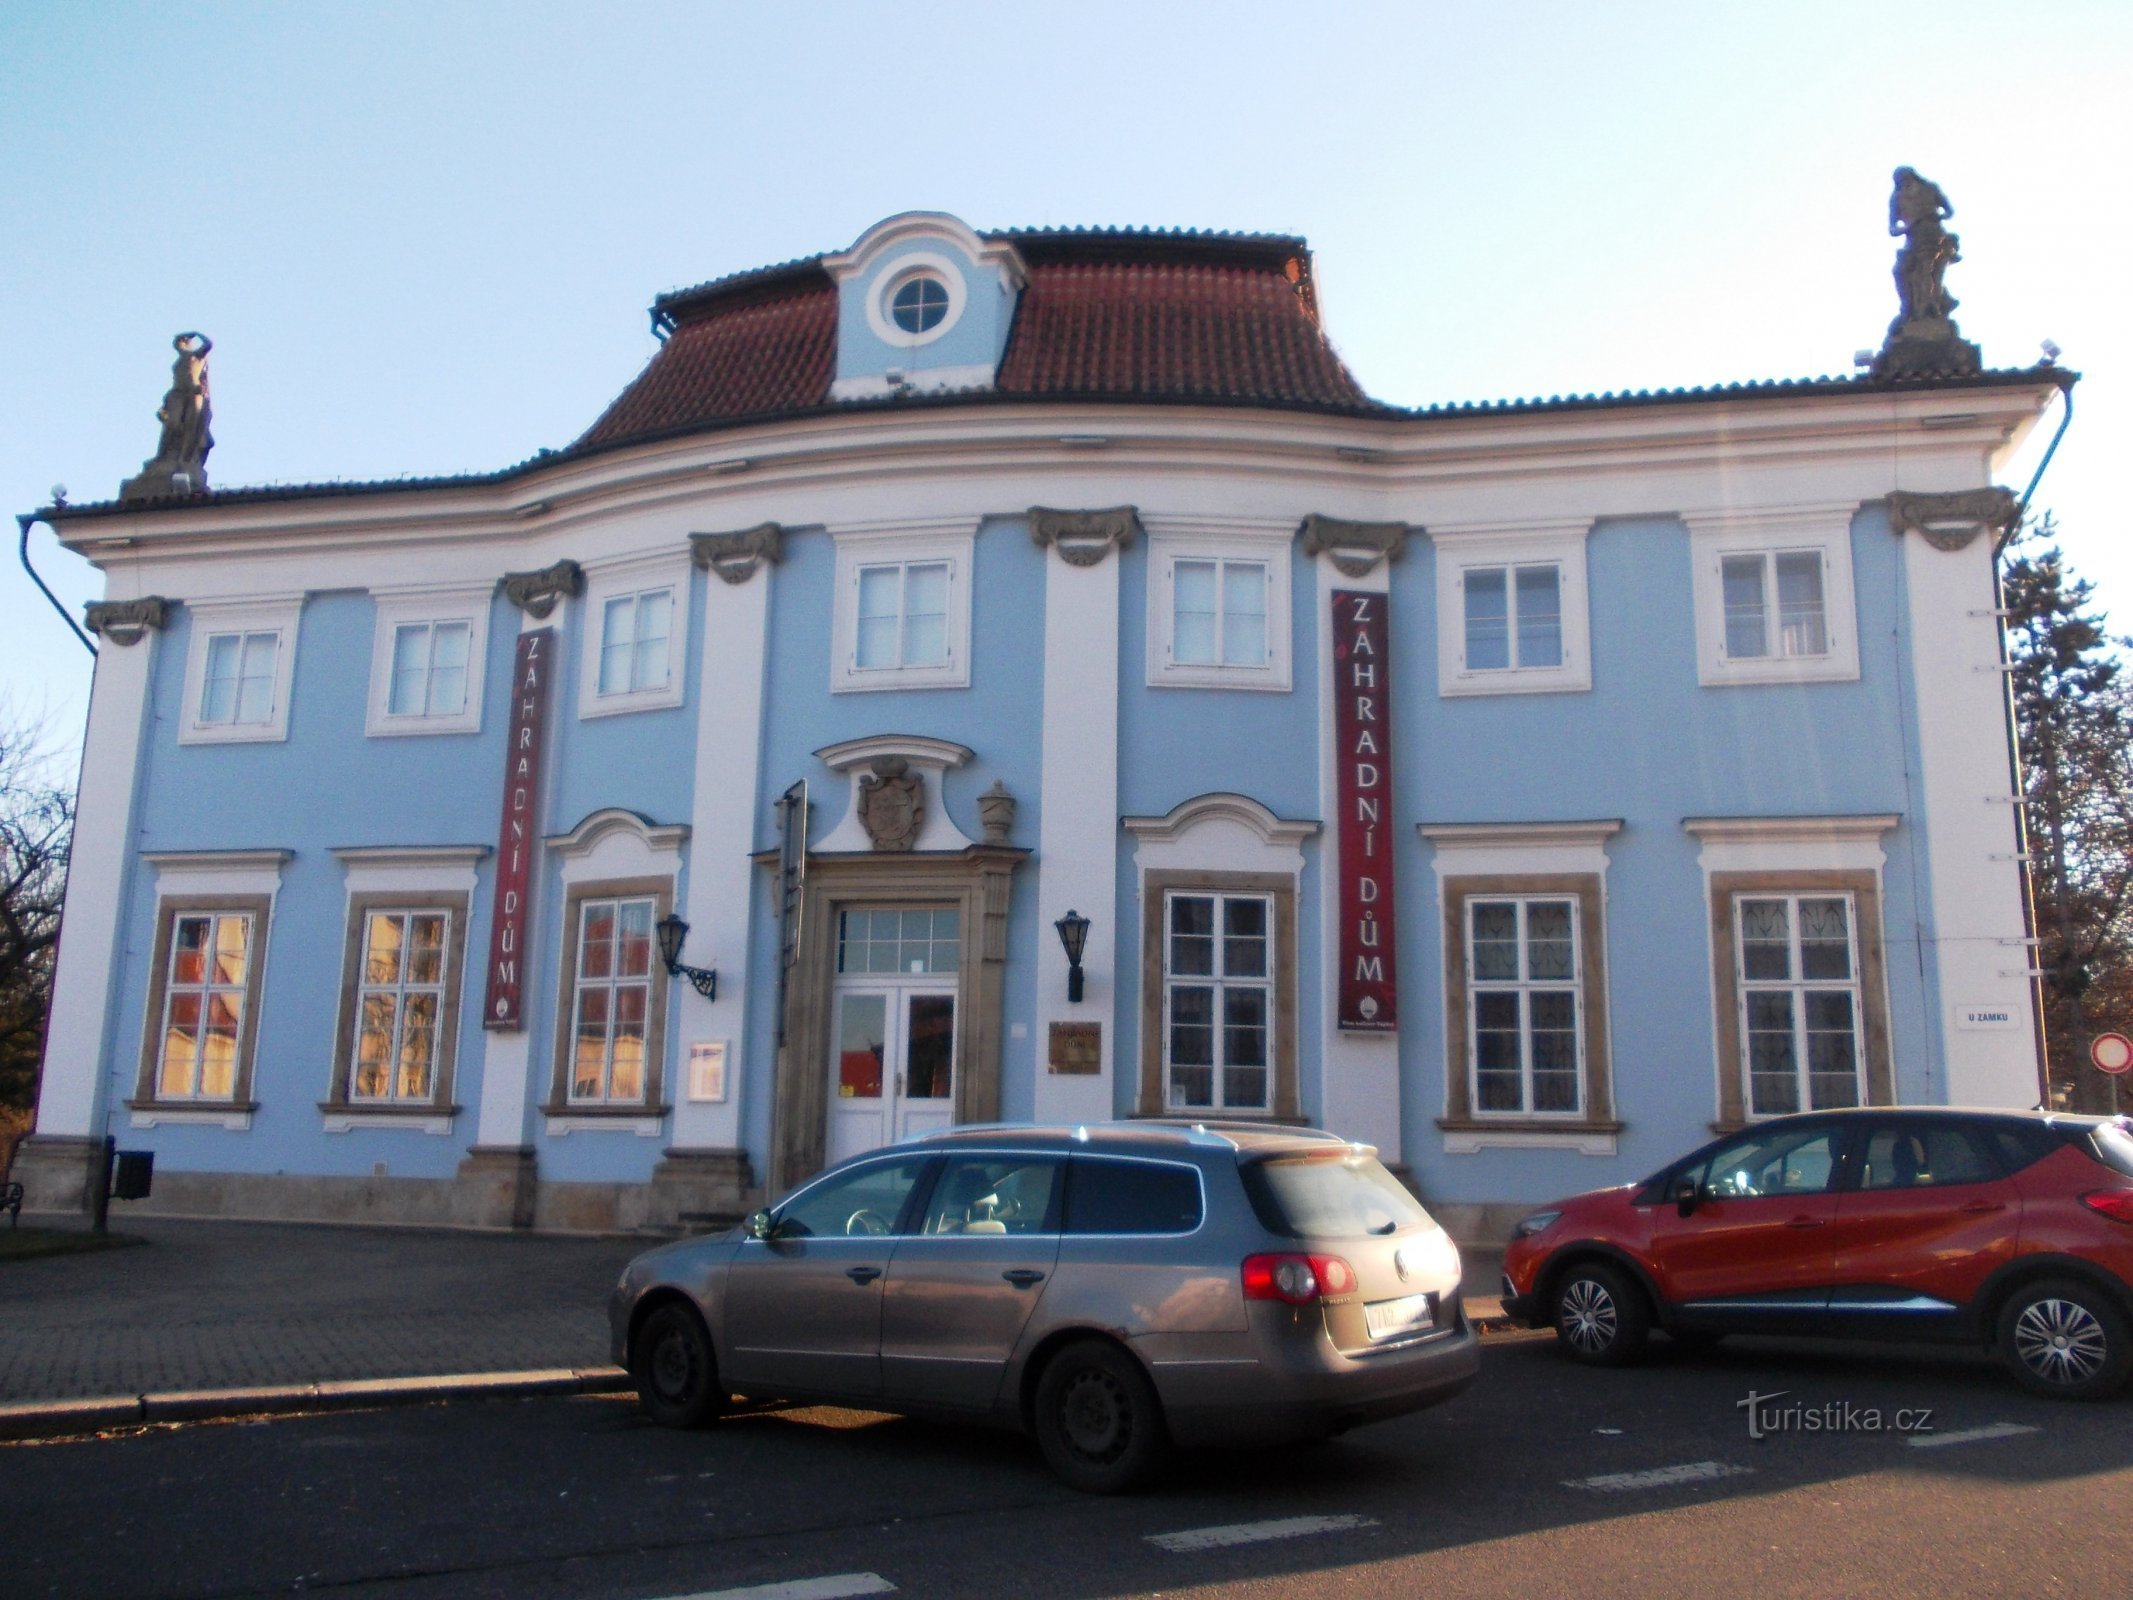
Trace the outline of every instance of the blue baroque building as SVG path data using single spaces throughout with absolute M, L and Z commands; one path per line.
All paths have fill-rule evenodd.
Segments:
M 1956 370 L 1408 411 L 1366 397 L 1328 341 L 1299 238 L 1090 230 L 977 233 L 948 215 L 903 214 L 838 252 L 662 296 L 658 354 L 576 444 L 487 477 L 151 494 L 42 513 L 108 580 L 38 1131 L 17 1160 L 36 1205 L 81 1205 L 104 1136 L 156 1152 L 154 1207 L 174 1212 L 570 1228 L 665 1226 L 740 1212 L 840 1155 L 948 1122 L 1169 1116 L 1304 1121 L 1372 1142 L 1470 1236 L 1549 1195 L 1639 1176 L 1710 1131 L 1796 1108 L 1875 1101 L 2032 1104 L 2038 1089 L 1993 563 L 2010 498 L 1990 482 L 2066 374 Z M 1339 619 L 1362 595 L 1382 630 L 1361 646 Z

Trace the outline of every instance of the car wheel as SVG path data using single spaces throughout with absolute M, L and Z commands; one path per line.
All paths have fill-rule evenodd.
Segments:
M 2078 1400 L 2102 1399 L 2122 1386 L 2133 1363 L 2133 1332 L 2121 1310 L 2100 1290 L 2072 1280 L 2051 1280 L 2023 1287 L 2002 1307 L 1997 1326 L 1998 1349 L 2012 1374 L 2027 1390 L 2051 1397 Z
M 665 1427 L 694 1428 L 709 1422 L 722 1407 L 726 1397 L 718 1383 L 715 1356 L 703 1321 L 691 1307 L 670 1301 L 651 1312 L 639 1330 L 632 1355 L 631 1370 L 644 1414 Z
M 1614 1366 L 1630 1363 L 1643 1355 L 1651 1319 L 1641 1290 L 1618 1269 L 1595 1262 L 1572 1266 L 1555 1286 L 1553 1320 L 1561 1349 L 1578 1361 L 1592 1365 Z
M 1130 1355 L 1108 1343 L 1088 1339 L 1065 1347 L 1044 1368 L 1035 1391 L 1034 1424 L 1041 1451 L 1054 1473 L 1071 1487 L 1088 1493 L 1111 1494 L 1129 1490 L 1145 1480 L 1159 1463 L 1167 1447 L 1160 1402 L 1148 1378 Z

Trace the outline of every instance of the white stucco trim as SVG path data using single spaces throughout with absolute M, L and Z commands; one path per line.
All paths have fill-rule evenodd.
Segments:
M 1120 918 L 1133 913 L 1117 904 L 1119 604 L 1122 558 L 1110 553 L 1088 566 L 1073 566 L 1053 549 L 1044 558 L 1044 666 L 1038 851 L 1034 1056 L 1034 1117 L 1041 1122 L 1109 1121 L 1117 1103 L 1117 947 Z M 1099 1071 L 1095 1076 L 1053 1074 L 1049 1062 L 1050 1027 L 1054 1023 L 1096 1022 L 1101 1026 Z M 1054 926 L 1070 909 L 1091 922 L 1082 958 L 1085 998 L 1077 1005 L 1067 1001 L 1068 969 Z
M 821 266 L 838 283 L 865 273 L 882 254 L 907 242 L 943 239 L 973 261 L 999 269 L 1016 290 L 1027 282 L 1027 272 L 1018 251 L 1007 241 L 988 241 L 960 219 L 946 212 L 912 211 L 900 213 L 877 222 L 862 233 L 848 250 L 824 255 Z
M 479 862 L 491 854 L 489 845 L 424 847 L 343 847 L 330 852 L 342 864 L 347 894 L 432 890 L 475 894 Z
M 1440 696 L 1540 693 L 1590 690 L 1592 681 L 1586 548 L 1592 519 L 1575 517 L 1508 524 L 1455 527 L 1432 525 L 1427 532 L 1435 547 L 1438 689 Z M 1559 575 L 1561 661 L 1558 666 L 1470 669 L 1467 665 L 1463 578 L 1473 568 L 1556 565 Z M 1516 633 L 1515 599 L 1507 588 L 1508 626 Z
M 179 744 L 273 742 L 286 741 L 303 594 L 252 595 L 232 600 L 190 600 L 185 604 L 188 615 L 188 650 L 183 695 L 178 711 L 178 740 Z M 218 635 L 272 633 L 277 639 L 269 715 L 256 722 L 202 722 L 201 711 L 210 641 Z
M 455 585 L 373 590 L 376 612 L 365 733 L 371 737 L 413 736 L 479 732 L 482 718 L 489 620 L 494 583 L 477 586 Z M 396 633 L 401 626 L 462 622 L 470 626 L 465 705 L 458 711 L 438 714 L 393 714 L 390 706 Z
M 140 748 L 150 726 L 147 716 L 156 652 L 165 647 L 162 633 L 149 632 L 133 646 L 106 645 L 96 658 L 92 689 L 37 1112 L 36 1133 L 63 1138 L 102 1135 L 105 1070 L 116 1008 L 114 979 L 120 968 L 130 842 L 134 840 Z
M 971 680 L 971 616 L 977 519 L 973 517 L 952 526 L 889 528 L 831 528 L 836 553 L 832 610 L 830 685 L 831 693 L 967 687 Z M 942 562 L 949 568 L 945 626 L 947 657 L 944 663 L 865 668 L 858 665 L 858 593 L 862 568 Z
M 1698 860 L 1704 873 L 1833 870 L 1869 870 L 1879 875 L 1887 860 L 1880 840 L 1903 820 L 1898 814 L 1865 814 L 1848 816 L 1686 818 L 1681 827 L 1703 844 Z
M 135 1129 L 151 1129 L 161 1126 L 189 1126 L 212 1127 L 234 1132 L 248 1132 L 252 1124 L 252 1115 L 249 1111 L 175 1110 L 159 1108 L 151 1111 L 134 1110 L 129 1113 L 129 1125 Z
M 1189 863 L 1155 859 L 1151 853 L 1182 846 L 1211 827 L 1223 828 L 1248 836 L 1255 851 L 1275 852 L 1280 863 L 1251 870 L 1302 870 L 1301 841 L 1320 832 L 1321 824 L 1315 819 L 1283 819 L 1249 796 L 1218 790 L 1183 801 L 1162 816 L 1127 816 L 1120 821 L 1125 831 L 1141 841 L 1136 857 L 1146 865 L 1167 868 Z
M 428 1117 L 412 1117 L 404 1115 L 352 1112 L 325 1115 L 322 1119 L 322 1131 L 329 1135 L 341 1135 L 356 1131 L 389 1129 L 429 1136 L 446 1136 L 451 1133 L 454 1119 L 448 1116 Z
M 629 1134 L 641 1138 L 657 1138 L 663 1134 L 666 1119 L 659 1116 L 631 1117 L 589 1117 L 557 1115 L 544 1117 L 544 1130 L 548 1135 L 557 1137 L 588 1133 Z
M 1706 686 L 1764 683 L 1856 680 L 1860 675 L 1858 629 L 1851 553 L 1852 521 L 1857 502 L 1767 507 L 1730 506 L 1682 513 L 1690 535 L 1699 682 Z M 1738 659 L 1727 656 L 1722 571 L 1724 557 L 1810 550 L 1822 556 L 1823 598 L 1827 651 L 1819 656 L 1769 655 Z M 1770 592 L 1766 597 L 1775 646 L 1777 596 Z
M 679 552 L 667 549 L 584 563 L 587 587 L 581 603 L 584 636 L 581 641 L 578 715 L 583 719 L 679 706 L 685 700 L 685 667 L 691 622 L 692 564 L 685 548 Z M 600 689 L 600 669 L 604 643 L 606 607 L 612 600 L 667 589 L 673 594 L 664 681 L 647 687 L 603 694 Z
M 1418 834 L 1434 848 L 1432 867 L 1440 885 L 1449 876 L 1524 876 L 1550 874 L 1589 874 L 1599 876 L 1604 884 L 1609 862 L 1606 844 L 1624 828 L 1620 818 L 1577 821 L 1549 821 L 1525 823 L 1418 824 Z
M 969 290 L 962 265 L 938 250 L 913 250 L 899 255 L 892 265 L 882 272 L 865 296 L 865 313 L 869 328 L 884 344 L 901 348 L 918 348 L 940 339 L 960 321 L 969 301 Z M 942 319 L 930 328 L 915 333 L 896 324 L 890 306 L 891 296 L 905 283 L 922 274 L 940 282 L 949 300 Z
M 687 824 L 657 824 L 626 808 L 605 807 L 588 814 L 571 831 L 545 837 L 542 843 L 563 859 L 565 882 L 615 874 L 574 870 L 598 855 L 615 856 L 630 852 L 641 854 L 646 861 L 665 861 L 668 871 L 678 864 L 680 848 L 691 832 Z
M 283 869 L 296 853 L 285 849 L 250 849 L 246 850 L 141 852 L 140 860 L 154 869 L 157 899 L 196 894 L 277 896 Z
M 944 787 L 945 773 L 968 763 L 975 755 L 970 748 L 950 741 L 918 735 L 879 734 L 841 742 L 815 751 L 817 757 L 848 780 L 847 812 L 832 830 L 811 847 L 816 853 L 867 852 L 875 848 L 859 813 L 862 779 L 877 776 L 882 763 L 899 758 L 918 773 L 923 785 L 924 811 L 912 850 L 964 850 L 977 842 L 961 831 L 948 815 Z
M 1147 575 L 1146 682 L 1152 687 L 1238 689 L 1286 693 L 1293 685 L 1293 605 L 1290 567 L 1294 540 L 1293 521 L 1274 528 L 1151 517 L 1144 519 L 1149 553 Z M 1253 561 L 1267 570 L 1266 661 L 1261 665 L 1183 664 L 1174 659 L 1175 609 L 1175 567 L 1180 561 Z

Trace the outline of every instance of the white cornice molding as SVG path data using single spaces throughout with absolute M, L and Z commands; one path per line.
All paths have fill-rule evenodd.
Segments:
M 1572 514 L 1561 516 L 1549 516 L 1431 524 L 1422 530 L 1434 544 L 1457 549 L 1487 545 L 1511 539 L 1539 536 L 1562 537 L 1582 537 L 1589 534 L 1596 516 Z
M 1242 825 L 1256 834 L 1264 844 L 1296 847 L 1322 829 L 1318 820 L 1280 818 L 1260 803 L 1247 796 L 1230 792 L 1215 792 L 1185 800 L 1162 817 L 1129 816 L 1122 819 L 1123 829 L 1143 842 L 1174 843 L 1202 823 L 1224 821 Z
M 676 853 L 689 836 L 690 830 L 687 824 L 658 825 L 634 811 L 616 807 L 595 810 L 567 833 L 545 837 L 544 843 L 560 856 L 574 858 L 589 855 L 608 835 L 621 834 L 636 839 L 649 851 L 655 853 Z
M 332 848 L 330 853 L 347 868 L 472 867 L 490 854 L 492 847 L 485 845 L 459 846 L 369 846 Z
M 295 851 L 287 849 L 251 849 L 245 850 L 143 851 L 139 859 L 161 872 L 233 872 L 278 871 L 294 857 Z
M 847 773 L 859 766 L 871 766 L 886 759 L 900 758 L 917 765 L 933 767 L 944 771 L 959 768 L 973 759 L 975 752 L 968 747 L 952 741 L 921 735 L 878 734 L 841 742 L 820 748 L 813 753 L 835 773 Z
M 1683 819 L 1682 828 L 1705 845 L 1796 843 L 1875 843 L 1902 820 L 1900 814 L 1864 814 L 1852 815 L 1779 817 L 1692 817 Z
M 1597 819 L 1593 820 L 1508 823 L 1425 823 L 1417 826 L 1420 836 L 1436 845 L 1440 851 L 1449 849 L 1546 848 L 1588 848 L 1602 846 L 1624 828 L 1623 819 Z

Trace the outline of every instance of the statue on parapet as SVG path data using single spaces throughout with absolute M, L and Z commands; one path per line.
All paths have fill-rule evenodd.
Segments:
M 204 333 L 188 332 L 175 336 L 172 385 L 156 415 L 162 426 L 156 453 L 136 476 L 125 481 L 120 490 L 122 502 L 196 493 L 207 488 L 205 461 L 213 445 L 207 359 L 213 343 Z
M 1872 373 L 1877 378 L 1963 375 L 1981 370 L 1979 348 L 1961 338 L 1951 314 L 1958 302 L 1945 290 L 1946 268 L 1960 260 L 1959 237 L 1942 226 L 1954 209 L 1939 186 L 1907 166 L 1896 168 L 1889 206 L 1889 234 L 1904 238 L 1892 269 L 1900 304 Z

